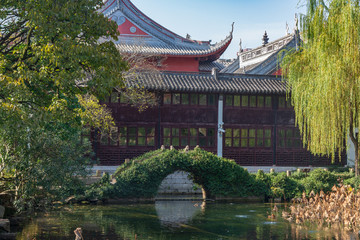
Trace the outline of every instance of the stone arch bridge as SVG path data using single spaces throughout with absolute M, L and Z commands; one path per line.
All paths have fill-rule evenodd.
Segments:
M 203 189 L 203 199 L 214 199 L 217 197 L 236 197 L 259 196 L 264 194 L 260 191 L 255 190 L 261 188 L 255 178 L 240 166 L 233 161 L 224 158 L 220 158 L 213 154 L 197 148 L 191 151 L 173 149 L 169 150 L 161 149 L 147 153 L 119 167 L 115 174 L 116 178 L 116 183 L 104 190 L 109 197 L 118 198 L 154 198 L 162 181 L 169 175 L 177 171 L 182 171 L 190 173 L 191 179 Z

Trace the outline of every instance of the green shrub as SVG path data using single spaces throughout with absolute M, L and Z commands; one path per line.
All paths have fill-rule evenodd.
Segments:
M 307 177 L 307 174 L 301 171 L 296 171 L 292 173 L 291 178 L 297 181 L 303 179 Z
M 256 180 L 261 181 L 268 187 L 270 188 L 271 184 L 271 179 L 270 175 L 265 174 L 264 171 L 260 170 L 259 169 L 256 175 Z
M 320 192 L 322 189 L 325 193 L 331 191 L 332 187 L 337 184 L 337 175 L 329 171 L 325 171 L 322 169 L 316 169 L 310 172 L 308 177 L 301 180 L 300 182 L 304 187 L 307 194 L 308 194 L 312 191 L 316 192 Z
M 108 173 L 105 173 L 99 181 L 89 186 L 87 190 L 86 188 L 85 194 L 85 198 L 89 200 L 96 199 L 100 200 L 109 198 L 111 194 L 112 186 L 110 183 L 110 177 Z M 78 196 L 78 198 L 82 198 L 82 196 Z
M 336 173 L 337 179 L 342 180 L 340 181 L 344 181 L 348 179 L 356 177 L 355 176 L 355 174 L 354 173 L 346 172 L 342 172 L 340 173 Z
M 304 190 L 303 186 L 293 179 L 289 177 L 287 177 L 286 173 L 283 172 L 278 174 L 272 178 L 272 183 L 271 188 L 272 196 L 276 198 L 281 197 L 282 199 L 289 200 L 295 197 L 299 197 L 303 191 Z
M 264 197 L 269 197 L 271 194 L 271 178 L 269 174 L 265 174 L 264 171 L 260 170 L 259 169 L 257 173 L 255 176 L 255 180 L 257 183 L 257 184 L 255 187 L 257 188 L 253 190 L 256 191 L 264 195 L 266 196 Z
M 147 159 L 148 159 L 160 154 L 163 150 L 161 149 L 157 149 L 159 150 L 152 151 L 145 153 L 142 155 L 138 157 L 127 163 L 125 163 L 119 166 L 116 171 L 115 170 L 114 176 L 118 176 L 120 173 L 126 169 L 127 169 L 132 166 L 136 163 L 140 163 Z
M 352 186 L 355 190 L 359 190 L 360 186 L 360 176 L 356 177 L 349 178 L 345 180 L 344 179 L 344 184 L 347 185 L 348 185 Z

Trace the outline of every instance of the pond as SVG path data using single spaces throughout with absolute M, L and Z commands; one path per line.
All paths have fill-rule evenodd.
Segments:
M 358 236 L 351 236 L 341 231 L 319 228 L 315 226 L 299 226 L 288 222 L 280 218 L 273 220 L 268 218 L 272 208 L 272 204 L 219 203 L 215 202 L 207 203 L 192 201 L 157 201 L 156 203 L 148 204 L 106 205 L 102 206 L 96 205 L 65 207 L 60 210 L 37 214 L 24 228 L 17 239 L 42 240 L 48 239 L 55 240 L 75 239 L 74 230 L 78 227 L 82 227 L 84 240 L 108 240 L 118 239 L 123 240 L 138 239 L 182 240 L 187 239 L 195 240 L 212 239 L 339 239 L 358 239 Z

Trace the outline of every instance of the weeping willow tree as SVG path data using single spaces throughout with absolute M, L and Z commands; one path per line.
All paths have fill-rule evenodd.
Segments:
M 317 0 L 308 0 L 307 14 L 301 17 L 301 29 L 303 40 L 299 50 L 287 53 L 282 64 L 288 84 L 288 90 L 291 94 L 291 101 L 295 109 L 296 117 L 296 122 L 302 134 L 304 143 L 313 154 L 331 156 L 334 161 L 336 156 L 346 149 L 348 142 L 348 135 L 355 148 L 355 172 L 358 176 L 359 156 L 359 139 L 356 132 L 360 125 L 360 15 L 359 0 L 331 0 L 327 1 Z

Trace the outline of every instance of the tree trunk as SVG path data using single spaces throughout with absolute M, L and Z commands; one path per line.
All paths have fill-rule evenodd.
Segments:
M 355 133 L 355 130 L 353 126 L 353 120 L 354 119 L 350 118 L 350 128 L 349 135 L 351 140 L 354 145 L 355 153 L 355 160 L 354 158 L 355 164 L 355 176 L 357 177 L 359 174 L 359 141 L 358 134 Z
M 359 148 L 358 144 L 355 144 L 355 176 L 357 177 L 359 173 Z

